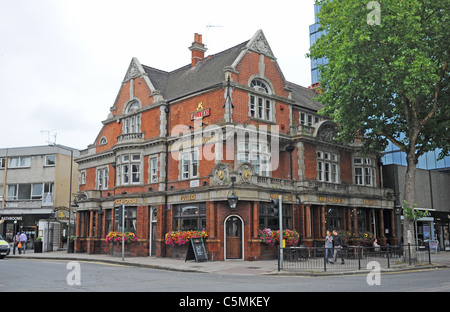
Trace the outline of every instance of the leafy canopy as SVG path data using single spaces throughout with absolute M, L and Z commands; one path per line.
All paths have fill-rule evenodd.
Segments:
M 315 59 L 328 58 L 328 65 L 322 67 L 320 84 L 324 91 L 318 98 L 325 106 L 321 113 L 331 117 L 340 125 L 339 137 L 346 142 L 351 142 L 358 136 L 364 134 L 365 149 L 385 150 L 388 138 L 403 151 L 408 154 L 413 155 L 416 163 L 419 156 L 427 151 L 442 148 L 441 157 L 449 154 L 450 139 L 449 132 L 450 117 L 449 74 L 450 21 L 448 11 L 450 7 L 450 0 L 389 0 L 369 1 L 378 5 L 378 11 L 367 1 L 355 0 L 337 1 L 316 0 L 316 4 L 321 6 L 319 17 L 321 27 L 326 33 L 319 38 L 311 49 L 309 57 Z M 372 22 L 378 17 L 378 23 Z

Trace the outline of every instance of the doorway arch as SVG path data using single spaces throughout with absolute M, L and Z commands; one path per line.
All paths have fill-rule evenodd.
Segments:
M 224 251 L 225 259 L 244 259 L 244 223 L 242 219 L 239 215 L 229 215 L 224 222 Z

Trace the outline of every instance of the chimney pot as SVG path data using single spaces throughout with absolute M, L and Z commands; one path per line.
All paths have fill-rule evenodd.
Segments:
M 204 51 L 205 53 L 207 49 L 205 46 L 202 42 L 202 35 L 195 32 L 194 37 L 194 41 L 190 47 L 189 46 L 189 50 L 192 52 L 191 61 L 191 66 L 194 67 L 200 60 L 204 58 Z

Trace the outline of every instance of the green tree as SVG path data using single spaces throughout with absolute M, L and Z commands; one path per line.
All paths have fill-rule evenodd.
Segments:
M 405 179 L 404 200 L 409 203 L 415 203 L 415 171 L 419 156 L 438 147 L 442 149 L 441 157 L 449 154 L 450 141 L 449 130 L 450 119 L 449 74 L 450 21 L 449 16 L 450 0 L 388 0 L 370 1 L 352 0 L 338 1 L 316 0 L 316 4 L 321 6 L 319 17 L 322 30 L 327 31 L 314 44 L 308 56 L 314 59 L 326 57 L 329 63 L 321 69 L 320 85 L 323 91 L 317 98 L 325 105 L 322 113 L 333 118 L 339 124 L 339 138 L 347 143 L 364 136 L 364 150 L 384 150 L 389 140 L 406 153 L 407 169 Z M 414 243 L 413 230 L 413 220 L 405 218 L 403 235 L 406 243 Z

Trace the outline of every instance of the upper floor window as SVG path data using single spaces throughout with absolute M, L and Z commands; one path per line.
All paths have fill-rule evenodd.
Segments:
M 250 94 L 249 113 L 249 117 L 266 120 L 269 121 L 273 121 L 273 101 L 263 94 L 271 95 L 271 91 L 267 84 L 259 79 L 256 79 L 251 82 L 250 86 L 259 93 L 254 94 Z
M 157 168 L 158 163 L 158 159 L 157 157 L 153 157 L 150 159 L 151 183 L 156 183 L 158 180 L 158 166 Z
M 250 85 L 250 86 L 256 90 L 260 92 L 267 93 L 267 94 L 271 94 L 271 90 L 270 89 L 267 85 L 266 83 L 261 80 L 257 79 L 253 79 Z
M 252 164 L 256 174 L 263 176 L 269 176 L 270 172 L 271 156 L 268 144 L 263 142 L 238 142 L 237 155 L 237 159 L 239 163 L 245 162 L 249 162 Z
M 376 178 L 375 174 L 376 170 L 375 166 L 376 166 L 375 160 L 371 158 L 356 157 L 353 159 L 354 171 L 354 176 L 355 184 L 360 185 L 375 186 Z
M 80 172 L 80 185 L 85 185 L 86 183 L 86 171 L 84 170 Z
M 56 162 L 56 155 L 46 155 L 45 158 L 45 166 L 55 166 Z
M 317 166 L 318 180 L 320 181 L 334 183 L 339 183 L 339 170 L 338 155 L 334 153 L 319 151 L 317 151 Z
M 141 124 L 141 114 L 136 113 L 140 109 L 140 105 L 138 101 L 131 101 L 127 106 L 125 110 L 125 114 L 129 115 L 124 119 L 123 124 L 123 133 L 125 134 L 134 133 L 138 133 L 140 132 Z
M 198 176 L 198 151 L 191 151 L 193 152 L 183 153 L 181 156 L 181 165 L 182 179 L 197 178 Z
M 122 185 L 133 184 L 137 184 L 141 183 L 141 154 L 124 154 L 117 157 L 116 168 L 117 177 L 116 181 Z
M 300 112 L 300 124 L 305 125 L 312 127 L 314 124 L 320 122 L 320 117 L 315 115 L 309 114 L 302 112 Z
M 31 159 L 31 157 L 11 157 L 13 158 L 9 158 L 9 160 L 8 167 L 12 168 L 29 167 L 30 167 Z
M 106 145 L 107 144 L 107 140 L 106 137 L 102 137 L 99 142 L 99 146 L 102 145 Z
M 97 189 L 99 190 L 103 190 L 108 189 L 108 168 L 106 167 L 102 168 L 98 168 L 97 171 Z

